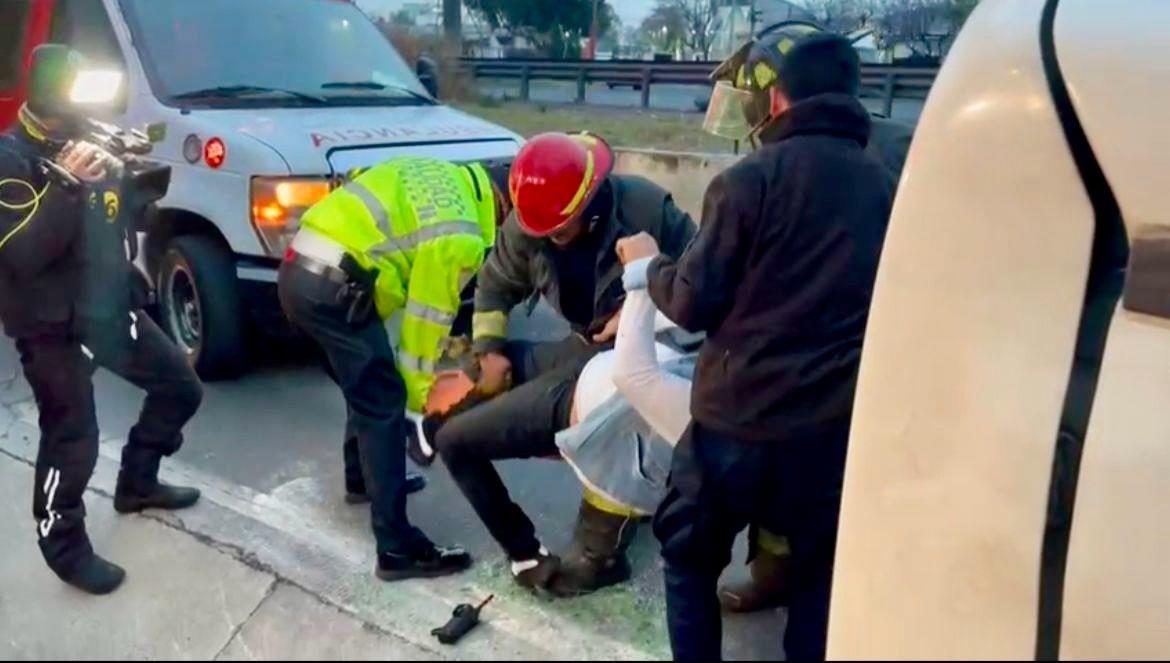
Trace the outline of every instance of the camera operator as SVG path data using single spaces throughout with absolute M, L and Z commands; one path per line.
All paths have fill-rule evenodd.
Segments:
M 181 429 L 197 410 L 202 396 L 201 385 L 185 356 L 142 310 L 147 289 L 131 263 L 133 230 L 125 228 L 121 198 L 122 161 L 93 144 L 79 140 L 79 121 L 67 95 L 82 65 L 79 57 L 61 45 L 43 45 L 33 52 L 28 97 L 13 131 L 0 137 L 0 321 L 20 352 L 24 374 L 32 388 L 39 409 L 41 435 L 35 475 L 33 510 L 41 550 L 50 568 L 65 582 L 92 594 L 110 593 L 123 582 L 125 571 L 95 554 L 85 531 L 83 494 L 97 462 L 99 441 L 92 382 L 95 367 L 102 366 L 147 391 L 143 409 L 124 446 L 114 505 L 121 514 L 150 508 L 175 509 L 191 506 L 200 498 L 198 490 L 168 486 L 157 481 L 160 459 L 177 451 L 182 441 Z

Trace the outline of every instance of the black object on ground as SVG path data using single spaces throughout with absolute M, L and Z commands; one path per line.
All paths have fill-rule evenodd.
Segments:
M 431 633 L 444 645 L 453 645 L 480 623 L 480 612 L 495 598 L 491 595 L 476 607 L 469 604 L 462 604 L 456 607 L 450 620 L 442 627 L 434 629 Z

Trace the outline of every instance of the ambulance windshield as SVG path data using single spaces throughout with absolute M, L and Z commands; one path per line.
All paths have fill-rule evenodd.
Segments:
M 432 103 L 411 69 L 384 36 L 354 4 L 342 0 L 120 0 L 154 93 L 163 101 L 220 108 L 319 105 L 410 105 Z

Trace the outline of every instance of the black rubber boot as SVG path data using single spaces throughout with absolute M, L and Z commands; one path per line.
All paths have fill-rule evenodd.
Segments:
M 573 543 L 569 553 L 562 558 L 560 569 L 548 589 L 553 595 L 564 598 L 580 596 L 627 581 L 631 575 L 631 569 L 626 553 L 634 538 L 637 524 L 636 518 L 611 514 L 600 510 L 583 500 L 581 505 Z
M 192 488 L 171 486 L 157 480 L 162 455 L 151 450 L 144 450 L 128 446 L 123 451 L 122 464 L 117 481 L 114 502 L 115 511 L 123 514 L 136 513 L 148 509 L 175 510 L 191 507 L 198 501 L 201 495 L 199 490 Z
M 747 613 L 770 609 L 788 605 L 791 585 L 791 556 L 787 554 L 779 555 L 762 548 L 757 553 L 750 566 L 751 580 L 739 584 L 723 586 L 719 591 L 719 601 L 726 611 L 738 613 Z
M 58 577 L 66 583 L 84 592 L 94 595 L 104 595 L 112 593 L 123 583 L 126 574 L 122 568 L 104 559 L 96 554 L 90 554 L 83 560 L 69 573 L 57 573 Z
M 347 504 L 353 505 L 368 504 L 371 500 L 366 490 L 364 485 L 353 484 L 347 486 L 345 500 Z M 408 495 L 420 492 L 426 488 L 427 484 L 426 478 L 421 474 L 416 472 L 408 471 L 406 474 L 406 491 Z
M 159 482 L 153 488 L 146 490 L 138 490 L 120 486 L 115 494 L 114 505 L 116 511 L 123 514 L 136 513 L 149 509 L 176 510 L 188 508 L 194 505 L 201 497 L 200 491 L 193 488 L 172 486 Z

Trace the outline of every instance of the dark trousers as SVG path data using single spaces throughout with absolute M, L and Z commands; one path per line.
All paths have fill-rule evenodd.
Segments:
M 561 342 L 537 344 L 511 343 L 506 351 L 513 365 L 514 389 L 452 418 L 438 431 L 435 446 L 458 485 L 491 534 L 513 560 L 527 560 L 536 556 L 540 547 L 532 522 L 511 498 L 492 462 L 499 460 L 557 455 L 555 434 L 568 426 L 573 393 L 580 371 L 593 355 L 606 348 L 588 345 L 578 337 L 573 336 Z
M 279 270 L 278 291 L 283 310 L 292 323 L 322 347 L 344 395 L 348 411 L 347 424 L 354 433 L 365 489 L 371 500 L 371 520 L 379 554 L 405 552 L 422 539 L 421 533 L 411 526 L 406 513 L 407 499 L 405 488 L 405 423 L 406 391 L 383 322 L 376 316 L 359 326 L 346 321 L 348 305 L 340 300 L 342 286 L 285 261 Z
M 670 638 L 676 661 L 721 661 L 721 613 L 716 591 L 719 577 L 730 560 L 733 543 L 738 533 L 750 523 L 788 535 L 792 551 L 794 587 L 784 644 L 788 660 L 822 660 L 825 654 L 831 574 L 847 437 L 846 429 L 819 437 L 772 443 L 743 441 L 693 423 L 675 450 L 668 492 L 655 517 L 654 530 L 662 545 Z
M 347 418 L 344 435 L 343 446 L 344 479 L 347 492 L 353 494 L 366 494 L 357 427 L 355 423 L 355 415 L 352 408 L 347 405 Z
M 79 334 L 66 330 L 16 341 L 25 374 L 38 406 L 41 437 L 36 465 L 33 510 L 43 554 L 51 569 L 66 576 L 93 553 L 85 530 L 83 494 L 97 462 L 99 437 L 91 376 L 99 365 L 147 391 L 143 407 L 123 449 L 118 491 L 148 492 L 156 486 L 160 459 L 176 452 L 182 443 L 181 429 L 197 411 L 202 398 L 202 386 L 184 354 L 143 311 L 136 311 L 132 317 Z

